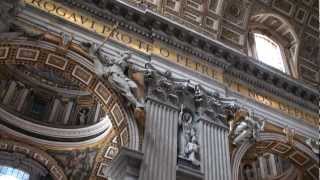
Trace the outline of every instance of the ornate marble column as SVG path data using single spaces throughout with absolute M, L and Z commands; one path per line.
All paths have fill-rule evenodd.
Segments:
M 195 87 L 196 108 L 199 115 L 200 121 L 200 131 L 201 158 L 202 156 L 201 165 L 201 169 L 204 174 L 204 180 L 231 180 L 231 167 L 229 145 L 229 130 L 228 121 L 233 118 L 234 115 L 238 108 L 235 104 L 234 100 L 222 98 L 219 94 L 207 91 L 199 86 Z
M 69 101 L 66 106 L 65 108 L 65 112 L 63 120 L 63 124 L 68 124 L 68 123 L 70 116 L 73 106 L 73 102 L 71 101 Z
M 231 171 L 228 136 L 228 129 L 227 121 L 231 114 L 225 112 L 230 112 L 236 109 L 217 94 L 213 93 L 207 91 L 199 85 L 193 84 L 186 80 L 174 78 L 170 72 L 160 72 L 152 68 L 152 71 L 146 74 L 145 78 L 146 94 L 146 111 L 145 134 L 143 146 L 143 151 L 144 155 L 141 167 L 140 176 L 139 180 L 174 180 L 178 179 L 209 180 L 231 180 Z
M 9 104 L 11 100 L 11 99 L 14 94 L 17 84 L 15 81 L 12 81 L 10 84 L 6 94 L 3 100 L 3 104 Z
M 264 157 L 263 156 L 259 156 L 258 158 L 259 162 L 261 177 L 264 178 L 268 177 L 267 176 L 266 171 L 267 173 L 266 168 L 266 162 Z
M 145 107 L 146 109 L 146 115 L 145 132 L 143 148 L 143 153 L 145 154 L 143 160 L 140 173 L 140 180 L 164 180 L 162 179 L 171 180 L 175 180 L 176 176 L 177 145 L 177 139 L 178 117 L 178 110 L 175 108 L 162 103 L 153 99 L 148 99 Z
M 93 120 L 93 124 L 97 123 L 100 113 L 101 108 L 101 104 L 98 102 L 96 106 L 94 118 Z
M 56 118 L 56 115 L 58 107 L 60 104 L 60 100 L 59 99 L 55 99 L 53 103 L 53 104 L 50 114 L 48 121 L 49 122 L 54 122 Z
M 274 154 L 270 154 L 270 156 L 268 160 L 269 166 L 270 164 L 271 172 L 272 177 L 273 176 L 277 176 L 277 169 L 275 159 L 275 155 Z
M 146 99 L 145 110 L 146 114 L 145 123 L 145 132 L 143 144 L 143 151 L 144 155 L 141 167 L 139 180 L 164 180 L 162 179 L 171 180 L 176 180 L 176 169 L 178 149 L 177 143 L 179 110 L 179 99 L 178 95 L 174 90 L 175 82 L 169 78 L 169 72 L 166 77 L 162 73 L 152 70 L 152 72 L 147 73 L 145 77 L 146 95 Z
M 224 127 L 225 126 L 218 125 L 213 121 L 201 120 L 201 136 L 202 152 L 203 158 L 202 163 L 203 171 L 207 173 L 205 173 L 205 180 L 231 180 L 231 169 L 229 147 L 228 132 L 228 128 Z
M 19 102 L 17 107 L 17 111 L 21 111 L 27 97 L 30 91 L 29 89 L 25 88 L 22 90 L 22 93 L 19 99 Z

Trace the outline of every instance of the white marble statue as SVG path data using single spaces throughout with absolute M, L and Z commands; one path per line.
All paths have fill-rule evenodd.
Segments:
M 196 136 L 194 136 L 196 135 L 192 136 L 190 141 L 186 144 L 185 150 L 185 154 L 186 154 L 188 160 L 192 162 L 192 164 L 196 166 L 200 166 L 200 161 L 198 160 L 199 148 L 198 142 Z
M 310 147 L 313 152 L 317 154 L 320 154 L 320 140 L 317 140 L 309 138 L 309 139 L 306 140 L 306 144 Z
M 145 69 L 139 67 L 130 62 L 131 56 L 131 52 L 124 52 L 120 53 L 120 56 L 116 58 L 112 58 L 102 55 L 100 50 L 98 50 L 95 44 L 86 43 L 82 43 L 82 47 L 87 47 L 89 52 L 89 56 L 93 59 L 95 68 L 95 72 L 98 76 L 103 78 L 107 80 L 111 84 L 113 88 L 119 92 L 124 96 L 137 108 L 143 108 L 144 106 L 142 100 L 138 100 L 138 87 L 136 83 L 131 79 L 130 79 L 126 73 L 129 69 L 135 72 L 145 72 Z
M 79 111 L 79 115 L 78 119 L 79 125 L 84 125 L 86 122 L 88 117 L 89 109 L 82 109 Z
M 246 141 L 252 140 L 257 138 L 259 134 L 260 131 L 264 129 L 265 122 L 263 119 L 262 121 L 254 119 L 252 113 L 249 114 L 249 115 L 244 118 L 245 119 L 241 121 L 234 126 L 236 127 L 231 127 L 231 131 L 233 130 L 234 139 L 233 142 L 234 145 L 238 145 Z
M 178 148 L 179 152 L 178 153 L 178 157 L 190 161 L 193 165 L 198 166 L 200 166 L 199 150 L 199 146 L 197 136 L 197 130 L 195 127 L 195 123 L 193 115 L 190 111 L 184 109 L 184 105 L 181 105 L 181 110 L 179 114 L 178 123 L 179 128 L 178 133 Z
M 179 128 L 178 135 L 179 149 L 178 156 L 183 157 L 185 157 L 185 148 L 187 145 L 187 144 L 191 138 L 195 133 L 194 128 L 193 130 L 193 125 L 192 120 L 193 122 L 193 114 L 192 116 L 191 112 L 187 111 L 184 110 L 184 106 L 182 104 L 181 109 L 181 110 L 179 114 L 178 123 Z

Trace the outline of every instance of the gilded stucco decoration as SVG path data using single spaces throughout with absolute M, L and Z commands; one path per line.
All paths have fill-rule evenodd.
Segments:
M 128 112 L 127 105 L 124 105 L 123 101 L 106 82 L 100 80 L 89 68 L 78 62 L 62 54 L 61 51 L 53 51 L 41 48 L 41 46 L 35 45 L 33 41 L 18 40 L 17 38 L 18 43 L 9 41 L 1 44 L 1 53 L 0 63 L 2 67 L 19 65 L 21 71 L 32 71 L 34 77 L 40 77 L 47 74 L 47 80 L 51 78 L 47 85 L 52 85 L 53 82 L 62 88 L 70 88 L 74 91 L 81 89 L 89 92 L 91 97 L 89 98 L 85 96 L 77 99 L 82 108 L 76 109 L 79 111 L 76 123 L 85 123 L 90 112 L 89 103 L 91 98 L 102 105 L 102 109 L 111 121 L 112 125 L 112 129 L 108 130 L 108 136 L 104 135 L 105 139 L 90 145 L 87 149 L 85 144 L 81 147 L 71 148 L 57 148 L 53 143 L 46 148 L 51 149 L 49 154 L 56 159 L 63 169 L 63 173 L 70 179 L 77 177 L 85 179 L 91 176 L 103 176 L 99 170 L 103 168 L 106 159 L 111 160 L 118 152 L 118 148 L 122 146 L 138 146 L 136 145 L 130 145 L 130 133 L 128 125 Z M 47 43 L 58 44 L 62 40 L 46 33 Z M 69 87 L 63 86 L 62 79 L 67 79 L 72 82 Z M 87 62 L 91 64 L 91 60 L 85 59 L 86 53 L 78 49 Z M 65 50 L 69 51 L 75 48 L 74 44 Z M 88 161 L 88 164 L 83 164 L 82 161 Z M 38 71 L 36 67 L 46 71 Z M 56 73 L 59 76 L 51 76 Z

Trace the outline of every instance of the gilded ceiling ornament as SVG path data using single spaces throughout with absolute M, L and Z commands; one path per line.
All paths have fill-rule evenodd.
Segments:
M 235 17 L 239 17 L 241 12 L 240 8 L 239 8 L 234 4 L 230 6 L 228 10 L 230 14 L 234 16 Z

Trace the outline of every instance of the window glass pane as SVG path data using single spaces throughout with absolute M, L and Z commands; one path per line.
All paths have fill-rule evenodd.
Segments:
M 285 69 L 283 60 L 281 55 L 281 51 L 279 45 L 273 41 L 269 38 L 263 35 L 259 34 L 254 34 L 255 41 L 256 47 L 256 52 L 258 60 L 262 61 L 262 62 L 271 66 L 281 71 L 285 72 Z
M 0 166 L 0 180 L 29 180 L 30 175 L 28 173 L 18 169 L 10 167 L 4 166 Z

